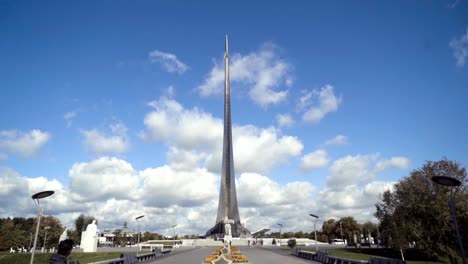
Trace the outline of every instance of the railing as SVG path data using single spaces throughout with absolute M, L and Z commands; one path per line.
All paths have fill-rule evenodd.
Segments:
M 324 251 L 315 252 L 301 249 L 302 248 L 295 247 L 291 254 L 298 257 L 305 259 L 311 260 L 327 264 L 406 264 L 406 262 L 398 259 L 394 259 L 374 257 L 370 257 L 368 261 L 362 260 L 358 260 L 350 259 L 334 256 L 328 255 L 328 252 Z
M 328 260 L 327 264 L 369 264 L 369 261 L 359 260 L 349 259 L 340 257 L 332 256 L 328 256 Z
M 137 255 L 135 254 L 137 253 L 125 253 L 121 254 L 120 258 L 118 258 L 107 260 L 97 262 L 89 263 L 92 264 L 132 264 L 148 260 L 154 259 L 163 255 L 171 252 L 171 250 L 154 250 L 153 252 Z

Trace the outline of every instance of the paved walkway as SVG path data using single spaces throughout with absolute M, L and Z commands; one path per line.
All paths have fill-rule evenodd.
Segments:
M 241 251 L 249 260 L 248 264 L 283 264 L 287 263 L 296 264 L 302 264 L 319 263 L 308 260 L 308 261 L 290 255 L 274 247 L 256 247 L 254 246 L 250 247 L 244 246 L 246 247 L 238 247 Z M 200 248 L 179 248 L 173 251 L 170 255 L 162 257 L 150 263 L 157 264 L 202 264 L 205 257 L 209 255 L 217 247 L 202 247 Z

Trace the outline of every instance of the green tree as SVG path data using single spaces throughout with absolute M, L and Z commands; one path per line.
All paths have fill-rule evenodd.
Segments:
M 381 237 L 384 243 L 394 248 L 404 249 L 411 244 L 425 252 L 429 256 L 437 257 L 443 255 L 459 255 L 454 231 L 448 207 L 450 192 L 449 187 L 441 186 L 431 181 L 432 176 L 447 176 L 455 178 L 461 181 L 462 185 L 455 197 L 460 233 L 466 237 L 468 232 L 468 208 L 467 204 L 468 194 L 466 183 L 467 175 L 465 168 L 456 162 L 445 159 L 436 162 L 428 161 L 422 167 L 411 172 L 409 176 L 402 179 L 395 185 L 393 191 L 388 190 L 381 195 L 380 200 L 376 205 L 375 216 L 380 220 Z
M 57 248 L 59 241 L 60 236 L 63 232 L 65 228 L 63 226 L 60 221 L 56 217 L 52 216 L 46 216 L 41 218 L 41 223 L 40 228 L 41 228 L 38 235 L 37 246 L 41 248 L 44 244 L 45 236 L 46 232 L 47 234 L 46 248 L 50 248 L 54 247 Z
M 367 238 L 369 231 L 370 233 L 372 238 L 374 238 L 374 242 L 377 242 L 378 232 L 378 225 L 370 221 L 368 221 L 361 225 L 362 234 Z
M 0 228 L 0 250 L 5 250 L 10 248 L 11 247 L 15 248 L 24 246 L 27 247 L 27 244 L 25 244 L 27 240 L 23 231 L 15 227 L 15 225 L 14 221 L 10 218 L 6 218 L 2 223 L 1 227 Z
M 327 241 L 328 242 L 329 240 L 334 239 L 336 235 L 335 232 L 336 225 L 337 221 L 334 219 L 330 219 L 328 220 L 323 222 L 322 229 L 322 233 Z
M 359 230 L 361 230 L 361 226 L 358 223 L 353 217 L 349 216 L 348 217 L 344 217 L 335 223 L 335 236 L 341 238 L 341 229 L 342 227 L 343 235 L 343 239 L 345 239 L 349 242 L 353 242 L 353 231 L 358 233 L 359 235 Z M 341 227 L 340 226 L 340 221 L 341 223 Z
M 74 233 L 72 233 L 70 237 L 78 244 L 81 243 L 81 236 L 83 231 L 85 231 L 88 224 L 92 223 L 93 220 L 96 220 L 96 225 L 97 223 L 97 221 L 95 217 L 93 216 L 85 216 L 84 214 L 80 214 L 75 220 L 75 228 Z

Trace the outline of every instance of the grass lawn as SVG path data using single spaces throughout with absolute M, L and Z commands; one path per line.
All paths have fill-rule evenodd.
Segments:
M 344 258 L 358 260 L 362 260 L 367 261 L 371 257 L 391 258 L 398 259 L 402 258 L 399 252 L 387 249 L 383 249 L 353 248 L 329 248 L 325 250 L 331 255 Z M 405 257 L 408 264 L 421 264 L 428 263 L 432 264 L 439 263 L 450 263 L 445 259 L 438 262 L 424 259 L 424 257 L 418 256 L 420 254 L 414 250 L 405 253 Z M 293 251 L 288 247 L 282 247 L 281 250 L 284 251 Z
M 392 250 L 386 249 L 355 249 L 347 248 L 345 249 L 328 249 L 329 254 L 335 256 L 352 259 L 359 260 L 367 260 L 371 257 L 391 258 L 400 259 L 401 257 L 400 253 Z M 407 263 L 412 264 L 433 263 L 431 264 L 438 263 L 445 263 L 443 262 L 439 262 L 428 260 L 419 260 L 423 257 L 418 256 L 417 252 L 406 252 L 405 256 Z
M 109 252 L 87 253 L 73 253 L 73 251 L 67 260 L 76 260 L 80 262 L 80 264 L 84 264 L 99 261 L 116 258 L 120 257 L 121 252 Z M 10 264 L 30 264 L 31 253 L 15 253 L 11 254 L 8 252 L 0 252 L 0 263 Z M 36 253 L 34 259 L 34 263 L 41 264 L 48 263 L 48 259 L 53 253 Z

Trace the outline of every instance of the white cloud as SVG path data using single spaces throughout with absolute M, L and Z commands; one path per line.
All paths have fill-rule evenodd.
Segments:
M 64 114 L 64 118 L 66 122 L 67 126 L 67 128 L 71 127 L 73 122 L 73 119 L 76 117 L 77 113 L 76 111 L 70 111 L 72 112 L 68 112 Z
M 306 91 L 304 95 L 300 99 L 298 106 L 299 111 L 304 111 L 302 118 L 304 122 L 308 123 L 315 124 L 321 121 L 328 113 L 337 111 L 339 105 L 342 101 L 341 97 L 337 97 L 334 93 L 333 87 L 330 85 L 326 85 L 319 90 L 315 89 L 309 92 Z
M 30 193 L 28 188 L 28 183 L 27 179 L 23 177 L 16 172 L 8 168 L 0 167 L 0 217 L 2 216 L 6 217 L 15 214 L 25 213 L 28 207 L 31 210 L 33 205 L 29 199 L 25 199 L 25 197 L 30 197 Z
M 265 107 L 271 104 L 277 104 L 285 100 L 288 94 L 287 90 L 277 90 L 279 86 L 283 84 L 290 87 L 293 82 L 290 72 L 293 67 L 287 62 L 277 57 L 275 45 L 265 45 L 257 52 L 253 52 L 246 55 L 237 54 L 231 55 L 230 74 L 230 79 L 232 84 L 238 83 L 249 86 L 249 94 L 252 101 L 261 106 Z M 202 96 L 208 96 L 214 94 L 218 94 L 223 92 L 224 78 L 224 62 L 218 61 L 215 64 L 204 83 L 198 87 L 199 91 Z
M 136 193 L 139 183 L 139 178 L 138 174 L 133 168 L 131 164 L 125 161 L 115 158 L 103 157 L 88 163 L 77 163 L 73 165 L 69 172 L 70 178 L 70 188 L 73 193 L 78 194 L 75 198 L 81 201 L 96 201 L 105 200 L 110 198 L 125 199 L 131 200 L 137 198 Z
M 294 121 L 291 115 L 287 114 L 278 114 L 276 117 L 277 122 L 280 128 L 281 127 L 291 127 L 294 123 Z
M 122 153 L 127 151 L 129 146 L 129 140 L 127 134 L 127 130 L 126 126 L 122 123 L 119 122 L 110 126 L 111 133 L 113 134 L 109 136 L 102 132 L 97 129 L 88 130 L 82 131 L 84 138 L 84 144 L 87 149 L 93 153 L 97 155 L 106 154 L 111 154 Z
M 175 89 L 171 84 L 168 88 L 167 86 L 166 93 L 170 99 L 172 97 L 175 95 Z
M 295 230 L 310 230 L 312 227 L 312 222 L 306 218 L 310 210 L 316 211 L 317 206 L 314 201 L 317 198 L 313 196 L 314 186 L 308 182 L 292 182 L 285 184 L 281 184 L 272 180 L 265 176 L 254 173 L 243 173 L 240 177 L 237 183 L 237 190 L 240 209 L 241 221 L 245 223 L 250 230 L 254 231 L 264 227 L 271 228 L 273 232 L 278 227 L 276 223 L 281 223 L 286 227 L 282 231 Z
M 282 186 L 278 183 L 273 181 L 267 177 L 256 173 L 243 173 L 239 178 L 237 186 L 237 192 L 243 195 L 238 195 L 238 202 L 244 207 L 261 207 L 267 205 L 293 205 L 310 198 L 311 194 L 315 187 L 308 182 L 292 182 Z
M 374 171 L 370 168 L 371 164 L 377 160 L 378 156 L 377 153 L 373 155 L 360 155 L 352 156 L 348 155 L 335 161 L 330 168 L 329 173 L 330 173 L 326 180 L 328 186 L 334 186 L 334 188 L 343 188 L 352 184 L 368 180 L 374 177 Z
M 164 166 L 154 169 L 147 169 L 141 172 L 144 182 L 143 193 L 152 194 L 144 198 L 146 206 L 165 208 L 172 205 L 176 205 L 184 207 L 188 207 L 199 206 L 212 200 L 218 198 L 214 190 L 218 190 L 217 177 L 213 174 L 204 169 L 193 169 L 190 171 L 176 171 L 168 166 Z
M 335 161 L 329 169 L 329 174 L 326 179 L 326 187 L 319 192 L 319 204 L 318 210 L 324 215 L 324 219 L 352 216 L 357 220 L 361 222 L 376 219 L 372 216 L 375 209 L 375 204 L 378 200 L 379 195 L 386 190 L 393 190 L 395 182 L 375 180 L 376 176 L 385 169 L 395 168 L 404 169 L 409 166 L 409 159 L 402 157 L 392 157 L 388 159 L 381 159 L 379 154 L 371 154 L 367 155 L 349 155 Z
M 206 159 L 206 154 L 197 152 L 193 150 L 186 150 L 174 147 L 171 147 L 167 155 L 168 159 L 170 163 L 169 166 L 177 170 L 189 170 L 200 167 L 202 162 Z
M 328 155 L 326 151 L 322 149 L 320 149 L 313 152 L 307 154 L 302 157 L 300 169 L 305 172 L 315 169 L 322 168 L 326 166 L 328 164 L 329 160 Z
M 214 141 L 217 139 L 222 139 L 222 125 L 221 120 L 213 118 L 211 114 L 203 112 L 195 108 L 191 110 L 186 110 L 177 101 L 165 98 L 162 98 L 158 101 L 151 102 L 149 105 L 153 107 L 155 111 L 150 112 L 145 116 L 144 121 L 147 130 L 141 134 L 144 139 L 149 142 L 162 141 L 168 145 L 172 145 L 184 149 L 213 149 L 219 142 Z
M 368 155 L 359 155 L 353 156 L 349 155 L 335 161 L 330 168 L 329 175 L 326 180 L 327 185 L 336 189 L 341 189 L 354 184 L 361 184 L 367 182 L 375 177 L 377 173 L 381 172 L 386 169 L 393 168 L 403 169 L 408 168 L 410 162 L 408 158 L 404 157 L 394 157 L 387 159 L 379 159 L 379 154 L 372 154 Z
M 178 59 L 176 55 L 156 50 L 149 53 L 149 58 L 152 63 L 161 63 L 167 72 L 172 73 L 176 72 L 179 74 L 181 74 L 188 70 L 188 66 Z
M 0 131 L 0 148 L 5 150 L 19 155 L 23 157 L 31 157 L 37 154 L 45 144 L 51 137 L 50 133 L 46 132 L 42 132 L 41 130 L 35 129 L 28 132 L 16 131 L 17 130 Z
M 384 160 L 377 162 L 376 166 L 376 170 L 380 171 L 384 170 L 388 168 L 394 168 L 403 169 L 408 168 L 410 164 L 410 160 L 408 158 L 404 157 L 392 157 L 392 158 L 385 160 Z
M 321 203 L 331 208 L 336 209 L 368 209 L 373 206 L 374 206 L 378 199 L 379 195 L 385 191 L 393 188 L 393 182 L 373 181 L 363 186 L 357 185 L 349 185 L 342 189 L 326 188 L 322 190 Z
M 163 98 L 150 104 L 155 110 L 146 115 L 144 121 L 147 131 L 140 133 L 144 139 L 151 142 L 160 141 L 169 146 L 171 152 L 190 154 L 178 156 L 176 163 L 173 154 L 169 155 L 173 162 L 178 164 L 187 163 L 184 165 L 199 163 L 206 166 L 210 171 L 219 172 L 221 166 L 223 134 L 223 121 L 196 108 L 189 110 L 184 108 L 176 101 Z M 236 172 L 266 172 L 281 164 L 285 163 L 292 157 L 298 156 L 302 150 L 303 145 L 296 137 L 281 135 L 279 131 L 273 128 L 259 128 L 249 125 L 233 127 L 233 143 Z M 182 161 L 182 157 L 186 157 L 188 161 Z
M 58 218 L 67 226 L 73 228 L 73 220 L 81 213 L 95 216 L 99 221 L 99 229 L 110 228 L 120 228 L 124 221 L 128 222 L 130 230 L 136 230 L 136 224 L 132 221 L 137 215 L 144 214 L 145 218 L 140 222 L 142 230 L 148 230 L 167 235 L 173 234 L 170 226 L 174 223 L 178 224 L 176 232 L 180 234 L 202 234 L 214 225 L 219 192 L 219 175 L 209 172 L 206 168 L 190 166 L 177 168 L 167 165 L 155 168 L 148 168 L 137 172 L 129 162 L 116 158 L 104 157 L 88 162 L 76 163 L 69 169 L 70 183 L 68 187 L 55 180 L 43 177 L 27 178 L 9 169 L 0 168 L 0 217 L 15 216 L 34 216 L 36 212 L 33 202 L 23 197 L 29 197 L 35 192 L 45 190 L 54 190 L 55 194 L 41 202 L 46 214 L 51 214 Z M 241 220 L 253 231 L 263 227 L 276 228 L 278 223 L 285 224 L 283 231 L 312 230 L 313 222 L 307 217 L 307 213 L 316 213 L 323 219 L 352 215 L 361 222 L 372 219 L 373 208 L 379 194 L 392 187 L 393 182 L 371 181 L 360 184 L 352 183 L 340 189 L 330 185 L 316 194 L 314 185 L 306 181 L 297 181 L 281 183 L 258 173 L 242 173 L 236 182 Z M 357 156 L 359 158 L 378 155 Z M 382 160 L 376 161 L 367 157 L 375 163 Z
M 15 217 L 28 215 L 32 216 L 38 213 L 33 201 L 29 198 L 35 193 L 46 190 L 51 190 L 55 192 L 50 198 L 41 200 L 41 204 L 44 209 L 45 214 L 50 214 L 55 215 L 72 211 L 78 211 L 83 209 L 83 205 L 72 201 L 70 193 L 65 191 L 64 186 L 57 180 L 49 180 L 44 177 L 28 178 L 23 176 L 9 168 L 0 168 L 0 217 Z
M 467 56 L 468 58 L 468 29 L 467 27 L 465 34 L 463 35 L 458 39 L 456 38 L 451 40 L 449 44 L 453 51 L 453 54 L 456 60 L 457 66 L 461 67 L 465 65 L 465 60 Z
M 347 141 L 347 137 L 343 135 L 340 134 L 335 137 L 331 139 L 325 141 L 324 146 L 340 145 L 344 145 L 348 143 Z
M 233 135 L 234 161 L 236 172 L 256 172 L 263 173 L 268 172 L 281 164 L 287 163 L 290 158 L 300 155 L 303 148 L 302 144 L 297 137 L 281 135 L 278 130 L 271 128 L 262 129 L 251 126 L 236 127 L 233 128 Z M 208 158 L 206 166 L 213 171 L 220 171 L 222 154 L 221 143 L 220 143 L 215 150 L 212 155 Z M 217 142 L 223 142 L 221 140 Z

